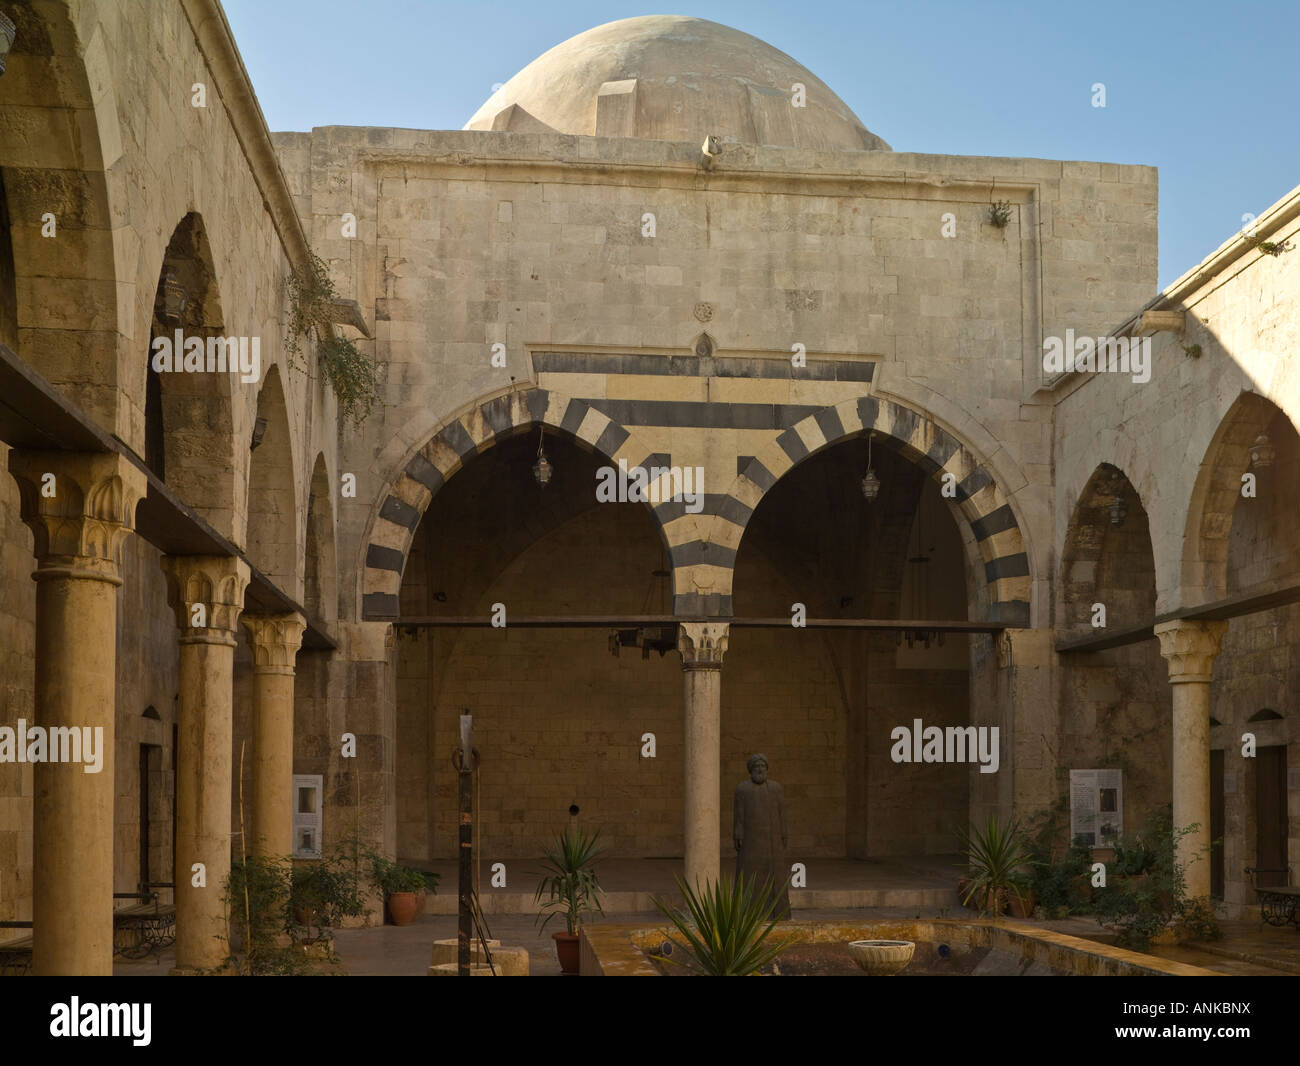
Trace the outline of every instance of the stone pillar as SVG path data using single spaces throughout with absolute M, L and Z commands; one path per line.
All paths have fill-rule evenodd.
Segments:
M 1197 830 L 1180 838 L 1176 860 L 1186 868 L 1186 885 L 1188 897 L 1209 897 L 1210 888 L 1210 811 L 1209 726 L 1212 669 L 1227 622 L 1175 620 L 1157 625 L 1154 632 L 1160 641 L 1161 653 L 1168 663 L 1172 688 L 1173 780 L 1172 815 L 1175 830 L 1196 824 Z
M 685 706 L 685 879 L 691 887 L 717 881 L 720 873 L 720 695 L 721 669 L 729 637 L 729 626 L 724 623 L 681 623 L 678 647 L 683 662 Z
M 23 522 L 33 529 L 36 569 L 34 727 L 76 729 L 83 746 L 88 735 L 100 764 L 94 773 L 82 745 L 79 761 L 37 761 L 34 766 L 33 964 L 36 975 L 111 975 L 113 950 L 112 895 L 114 888 L 115 715 L 117 603 L 122 548 L 134 525 L 135 508 L 147 488 L 145 475 L 119 455 L 13 451 L 8 465 L 20 489 Z M 66 751 L 60 740 L 60 756 L 77 756 L 77 746 Z M 47 744 L 45 760 L 55 755 Z
M 238 558 L 219 556 L 168 556 L 161 559 L 180 633 L 178 740 L 176 793 L 175 896 L 177 914 L 175 974 L 219 967 L 229 955 L 227 919 L 223 897 L 230 870 L 231 833 L 233 662 L 236 643 L 235 630 L 249 576 L 248 565 Z M 196 864 L 202 864 L 203 884 L 198 886 Z
M 294 694 L 295 662 L 305 628 L 305 620 L 298 613 L 270 616 L 246 616 L 242 618 L 253 656 L 253 683 L 254 689 L 251 810 L 245 812 L 249 853 L 266 856 L 286 856 L 292 854 L 292 787 L 294 744 Z

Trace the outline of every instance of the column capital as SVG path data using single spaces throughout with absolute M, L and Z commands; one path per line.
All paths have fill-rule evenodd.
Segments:
M 136 506 L 147 490 L 147 478 L 143 471 L 119 454 L 15 450 L 9 455 L 9 469 L 20 490 L 22 520 L 34 533 L 34 551 L 39 564 L 35 579 L 58 575 L 105 581 L 119 586 L 122 545 L 133 530 Z
M 703 622 L 679 622 L 678 647 L 684 670 L 703 669 L 721 669 L 729 638 L 729 627 L 728 623 Z
M 277 673 L 294 675 L 296 655 L 301 645 L 306 626 L 304 617 L 296 612 L 275 615 L 242 615 L 240 620 L 245 629 L 252 652 L 255 673 Z
M 166 577 L 169 605 L 173 608 L 180 631 L 180 643 L 212 643 L 234 645 L 236 623 L 242 610 L 244 593 L 249 581 L 249 567 L 243 560 L 232 556 L 169 556 L 162 556 L 160 562 Z
M 1171 683 L 1194 682 L 1208 683 L 1211 679 L 1214 661 L 1219 651 L 1221 639 L 1228 626 L 1227 621 L 1204 621 L 1183 619 L 1156 624 L 1154 631 L 1160 642 L 1161 655 L 1167 660 Z

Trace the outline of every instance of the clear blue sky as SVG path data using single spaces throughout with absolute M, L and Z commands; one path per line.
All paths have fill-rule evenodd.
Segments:
M 1160 286 L 1172 281 L 1239 229 L 1243 212 L 1259 213 L 1300 182 L 1300 61 L 1292 49 L 1300 34 L 1300 0 L 1041 0 L 1013 3 L 950 0 L 705 2 L 662 8 L 604 0 L 456 3 L 428 0 L 223 0 L 227 15 L 271 129 L 304 130 L 329 124 L 458 130 L 498 84 L 550 47 L 594 25 L 636 15 L 674 12 L 717 21 L 755 35 L 794 57 L 829 85 L 871 129 L 900 151 L 1141 163 L 1159 167 Z M 1091 107 L 1091 85 L 1105 83 L 1107 108 Z

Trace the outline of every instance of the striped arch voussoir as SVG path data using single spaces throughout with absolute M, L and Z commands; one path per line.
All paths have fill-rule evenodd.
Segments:
M 579 445 L 615 461 L 623 457 L 632 465 L 643 462 L 649 453 L 640 454 L 630 432 L 585 402 L 542 389 L 531 389 L 504 394 L 469 408 L 442 426 L 421 449 L 412 455 L 388 489 L 372 525 L 364 563 L 361 614 L 365 620 L 390 621 L 399 618 L 399 593 L 402 575 L 415 531 L 434 495 L 471 458 L 502 439 L 522 433 L 540 422 L 571 434 Z
M 745 522 L 766 492 L 797 463 L 831 445 L 872 430 L 889 440 L 894 448 L 948 489 L 966 520 L 983 560 L 988 591 L 989 621 L 1020 627 L 1029 626 L 1030 582 L 1027 552 L 1014 512 L 1003 493 L 979 458 L 933 420 L 902 405 L 877 397 L 862 397 L 822 409 L 783 432 L 737 476 L 724 507 Z

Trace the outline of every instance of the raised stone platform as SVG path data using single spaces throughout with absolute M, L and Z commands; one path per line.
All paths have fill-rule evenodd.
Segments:
M 791 909 L 828 908 L 913 908 L 930 916 L 943 907 L 956 910 L 960 905 L 955 887 L 960 868 L 958 855 L 894 857 L 877 860 L 859 860 L 840 858 L 811 858 L 805 860 L 807 888 L 790 889 Z M 650 859 L 613 859 L 598 863 L 597 870 L 604 893 L 600 899 L 606 915 L 655 911 L 653 897 L 675 894 L 674 877 L 681 874 L 683 866 L 680 858 Z M 480 872 L 480 901 L 484 914 L 536 914 L 534 892 L 541 867 L 541 859 L 497 860 L 485 855 Z M 425 899 L 425 914 L 449 915 L 457 913 L 456 865 L 454 861 L 411 864 L 440 874 L 440 892 Z M 491 888 L 491 864 L 501 860 L 506 866 L 506 888 Z M 734 870 L 734 856 L 724 856 L 722 870 L 729 876 Z

